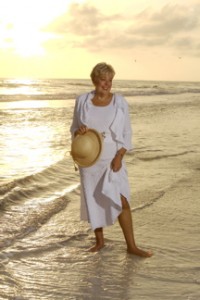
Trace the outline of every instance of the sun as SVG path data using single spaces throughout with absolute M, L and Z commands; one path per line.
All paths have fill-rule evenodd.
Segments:
M 66 10 L 69 4 L 69 0 L 28 0 L 8 0 L 1 4 L 0 17 L 0 48 L 5 49 L 9 49 L 14 52 L 14 53 L 23 57 L 40 56 L 45 54 L 45 49 L 43 45 L 44 43 L 53 37 L 42 29 L 55 18 L 61 14 Z
M 13 35 L 12 41 L 13 47 L 15 52 L 21 56 L 25 57 L 36 56 L 40 56 L 45 54 L 45 49 L 41 46 L 45 39 L 41 34 L 40 32 L 31 28 L 26 28 L 26 30 L 22 30 L 18 29 L 14 30 Z

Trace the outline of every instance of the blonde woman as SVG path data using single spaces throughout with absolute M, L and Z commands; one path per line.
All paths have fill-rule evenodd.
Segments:
M 104 63 L 98 63 L 93 69 L 90 75 L 95 90 L 77 97 L 76 101 L 71 129 L 72 138 L 77 135 L 84 135 L 90 127 L 103 134 L 104 138 L 103 143 L 103 149 L 100 157 L 94 165 L 87 167 L 79 167 L 81 186 L 81 219 L 89 222 L 95 234 L 96 242 L 94 246 L 89 249 L 93 252 L 98 251 L 104 247 L 104 241 L 103 228 L 113 224 L 117 218 L 124 234 L 128 253 L 134 254 L 143 257 L 151 257 L 152 251 L 145 251 L 137 247 L 134 238 L 130 205 L 130 191 L 125 162 L 123 158 L 126 152 L 132 149 L 132 142 L 131 144 L 132 133 L 130 120 L 127 101 L 120 95 L 111 92 L 112 84 L 115 72 L 111 65 Z

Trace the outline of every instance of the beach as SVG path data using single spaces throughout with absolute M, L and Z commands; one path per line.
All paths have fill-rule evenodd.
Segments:
M 90 83 L 86 80 L 61 80 L 26 82 L 6 82 L 2 80 L 0 92 L 0 212 L 1 223 L 0 234 L 0 299 L 26 300 L 64 300 L 94 300 L 98 299 L 131 300 L 180 300 L 198 300 L 200 296 L 200 264 L 199 260 L 200 248 L 199 236 L 200 220 L 199 216 L 200 206 L 199 198 L 200 192 L 200 125 L 199 121 L 200 103 L 200 83 L 117 81 L 114 86 L 114 91 L 124 94 L 128 102 L 133 132 L 134 151 L 125 155 L 131 189 L 131 205 L 136 243 L 143 248 L 152 250 L 154 254 L 151 258 L 144 259 L 126 253 L 126 245 L 118 222 L 105 229 L 106 246 L 99 253 L 91 253 L 86 250 L 94 243 L 94 237 L 89 224 L 80 221 L 79 213 L 80 197 L 80 188 L 78 172 L 76 172 L 70 154 L 70 136 L 69 129 L 73 112 L 74 100 L 77 94 L 90 90 Z

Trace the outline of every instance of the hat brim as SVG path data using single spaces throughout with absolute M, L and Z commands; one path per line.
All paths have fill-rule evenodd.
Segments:
M 73 140 L 71 146 L 71 155 L 74 161 L 78 166 L 83 167 L 89 167 L 95 164 L 99 158 L 102 152 L 103 143 L 102 142 L 102 138 L 103 140 L 102 134 L 97 131 L 97 130 L 89 128 L 87 132 L 81 135 L 77 135 Z M 91 139 L 91 143 L 87 144 L 88 149 L 86 150 L 89 151 L 87 155 L 81 155 L 81 150 L 83 146 L 84 148 L 84 143 L 88 143 Z

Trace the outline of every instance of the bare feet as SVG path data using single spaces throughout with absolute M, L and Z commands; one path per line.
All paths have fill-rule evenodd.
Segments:
M 90 250 L 87 251 L 92 252 L 97 252 L 101 250 L 104 246 L 104 244 L 96 244 L 92 247 L 88 249 Z
M 104 242 L 103 229 L 101 226 L 100 228 L 96 228 L 94 231 L 96 240 L 96 242 L 95 246 L 92 247 L 88 250 L 91 252 L 97 252 L 103 248 L 104 246 Z
M 152 256 L 153 254 L 153 252 L 151 251 L 145 251 L 136 247 L 136 248 L 131 249 L 127 249 L 127 251 L 129 254 L 133 254 L 141 257 L 147 258 Z

